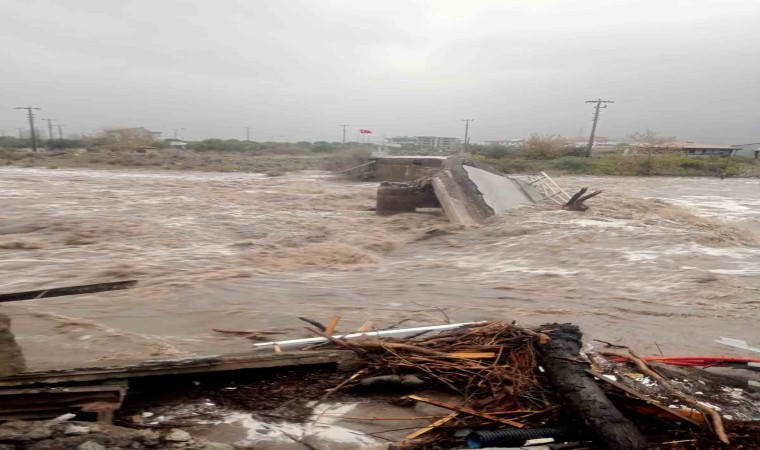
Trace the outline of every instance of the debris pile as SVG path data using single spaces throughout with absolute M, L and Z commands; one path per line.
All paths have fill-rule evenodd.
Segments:
M 438 428 L 444 424 L 463 428 L 499 424 L 520 428 L 527 425 L 540 426 L 553 418 L 558 408 L 549 398 L 540 373 L 535 369 L 538 365 L 535 346 L 548 340 L 547 336 L 504 322 L 478 324 L 430 335 L 424 331 L 414 338 L 379 339 L 367 337 L 340 342 L 367 360 L 368 365 L 354 374 L 336 389 L 348 389 L 379 384 L 413 388 L 422 386 L 443 388 L 461 395 L 467 406 L 452 405 L 418 396 L 409 396 L 408 399 L 449 409 L 453 412 L 437 423 Z M 438 440 L 441 436 L 431 436 L 431 440 Z
M 750 393 L 738 388 L 729 388 L 714 381 L 707 382 L 702 370 L 690 367 L 679 378 L 668 381 L 664 371 L 630 353 L 580 352 L 580 330 L 575 325 L 546 325 L 532 330 L 506 322 L 486 322 L 466 325 L 434 334 L 424 331 L 402 338 L 364 335 L 350 339 L 335 338 L 317 330 L 310 330 L 324 337 L 328 346 L 352 350 L 367 364 L 327 393 L 321 401 L 338 391 L 397 390 L 436 389 L 457 394 L 460 400 L 455 402 L 437 400 L 434 395 L 405 395 L 402 400 L 411 405 L 419 402 L 447 409 L 450 413 L 396 443 L 395 448 L 449 448 L 466 443 L 472 448 L 485 448 L 489 446 L 520 445 L 534 438 L 577 442 L 586 448 L 642 449 L 660 445 L 675 449 L 698 448 L 735 448 L 753 448 L 760 438 L 760 412 Z M 717 394 L 733 396 L 727 401 L 718 401 L 722 408 L 706 400 Z M 684 385 L 701 386 L 697 399 Z M 632 383 L 616 382 L 622 375 Z
M 73 448 L 78 450 L 161 448 L 210 449 L 247 448 L 378 449 L 513 448 L 536 444 L 531 449 L 569 448 L 636 450 L 654 448 L 685 449 L 760 449 L 760 404 L 750 382 L 708 372 L 698 367 L 725 364 L 742 370 L 760 362 L 758 358 L 684 356 L 641 357 L 623 346 L 605 343 L 605 349 L 582 349 L 581 330 L 573 324 L 548 324 L 528 329 L 511 322 L 478 322 L 399 328 L 400 323 L 380 331 L 369 321 L 353 332 L 337 332 L 340 316 L 333 316 L 326 324 L 302 317 L 316 337 L 253 343 L 257 351 L 243 359 L 230 360 L 225 377 L 219 359 L 207 358 L 205 373 L 200 367 L 204 360 L 174 360 L 151 364 L 164 370 L 149 372 L 139 365 L 142 381 L 130 380 L 130 392 L 115 419 L 127 429 L 104 423 L 70 422 L 73 413 L 47 422 L 10 421 L 0 426 L 0 449 L 33 450 Z M 60 405 L 68 405 L 84 394 L 70 386 L 23 389 L 28 394 L 58 389 L 70 396 Z M 260 341 L 275 333 L 267 330 L 216 330 Z M 260 370 L 282 360 L 294 361 L 290 369 L 271 372 Z M 255 372 L 239 370 L 255 360 L 262 364 Z M 318 366 L 292 368 L 312 358 Z
M 233 450 L 231 445 L 193 438 L 186 430 L 174 429 L 161 433 L 149 430 L 138 430 L 100 423 L 80 422 L 69 421 L 75 415 L 67 414 L 56 419 L 45 421 L 16 421 L 8 422 L 0 426 L 0 448 L 4 450 L 26 449 L 35 450 L 97 450 L 120 449 L 158 449 L 181 448 L 187 450 Z

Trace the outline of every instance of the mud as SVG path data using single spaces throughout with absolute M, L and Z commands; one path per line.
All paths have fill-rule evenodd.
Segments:
M 309 172 L 278 177 L 246 174 L 20 169 L 0 168 L 0 290 L 6 292 L 121 279 L 140 279 L 138 289 L 4 304 L 0 309 L 13 318 L 13 330 L 31 368 L 110 363 L 114 361 L 251 349 L 250 339 L 215 333 L 212 328 L 283 329 L 286 337 L 306 337 L 297 315 L 325 320 L 334 313 L 343 316 L 339 329 L 350 330 L 369 320 L 382 327 L 409 318 L 408 325 L 439 323 L 443 317 L 434 307 L 444 308 L 453 321 L 511 318 L 527 324 L 561 320 L 579 323 L 589 340 L 624 341 L 645 353 L 658 353 L 657 344 L 666 353 L 731 354 L 737 351 L 712 343 L 719 335 L 752 340 L 760 313 L 760 249 L 757 236 L 760 219 L 760 180 L 562 177 L 557 180 L 570 191 L 586 185 L 606 192 L 588 203 L 592 210 L 582 214 L 539 205 L 511 210 L 476 229 L 460 230 L 436 216 L 407 214 L 381 217 L 373 212 L 376 184 L 333 180 L 325 173 Z

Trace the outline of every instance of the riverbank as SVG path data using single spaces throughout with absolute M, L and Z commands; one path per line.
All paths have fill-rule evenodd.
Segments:
M 159 149 L 144 153 L 108 151 L 92 152 L 84 150 L 65 150 L 35 153 L 28 151 L 12 149 L 0 149 L 0 165 L 22 167 L 42 167 L 51 169 L 66 168 L 99 169 L 126 169 L 221 172 L 265 173 L 273 177 L 288 172 L 307 170 L 341 170 L 359 165 L 369 157 L 370 152 L 358 149 L 336 152 L 328 155 L 320 154 L 277 154 L 265 155 L 242 152 L 228 152 Z
M 566 156 L 554 159 L 542 160 L 535 160 L 520 158 L 488 158 L 475 156 L 476 158 L 506 173 L 534 173 L 545 171 L 561 174 L 611 176 L 697 176 L 718 177 L 724 173 L 730 177 L 760 177 L 760 161 L 748 158 L 734 157 L 727 161 L 725 157 L 690 157 L 668 154 L 667 155 L 637 156 L 609 155 L 590 157 Z
M 28 151 L 12 149 L 0 149 L 0 165 L 22 167 L 105 169 L 134 169 L 188 171 L 262 173 L 272 176 L 303 170 L 319 170 L 338 171 L 358 166 L 370 160 L 371 150 L 355 148 L 328 153 L 280 154 L 261 154 L 253 152 L 173 150 L 163 149 L 143 154 L 130 152 L 70 150 L 33 153 Z M 751 178 L 760 177 L 760 161 L 746 158 L 731 158 L 728 162 L 723 157 L 693 158 L 676 155 L 633 156 L 609 155 L 588 158 L 571 156 L 545 160 L 535 160 L 516 157 L 490 158 L 474 154 L 475 158 L 508 174 L 536 174 L 544 170 L 556 175 L 643 176 L 720 177 L 724 172 L 728 177 Z

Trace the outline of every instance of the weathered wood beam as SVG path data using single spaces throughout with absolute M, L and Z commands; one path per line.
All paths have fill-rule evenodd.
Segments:
M 61 296 L 74 295 L 126 289 L 134 287 L 139 282 L 136 280 L 129 280 L 125 281 L 121 281 L 91 284 L 29 291 L 0 294 L 0 302 L 7 302 L 36 299 Z

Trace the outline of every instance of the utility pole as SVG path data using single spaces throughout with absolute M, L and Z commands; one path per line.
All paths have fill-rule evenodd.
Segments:
M 595 111 L 591 133 L 589 139 L 587 146 L 586 153 L 586 157 L 590 157 L 594 141 L 596 129 L 597 124 L 601 108 L 607 108 L 606 104 L 610 103 L 614 103 L 614 101 L 603 100 L 601 99 L 596 100 L 586 101 L 586 103 L 596 103 Z
M 54 141 L 53 128 L 52 122 L 58 119 L 40 119 L 46 121 L 48 125 L 49 141 Z
M 469 144 L 469 123 L 475 120 L 473 119 L 462 119 L 460 120 L 466 123 L 464 141 L 464 152 L 466 153 L 468 152 Z
M 61 124 L 57 124 L 58 134 L 60 140 L 63 140 L 62 128 L 66 125 Z
M 346 142 L 346 129 L 351 125 L 345 124 L 341 124 L 340 127 L 342 127 L 342 144 L 345 144 Z
M 37 142 L 36 131 L 34 125 L 34 115 L 33 110 L 40 110 L 40 108 L 28 106 L 26 107 L 17 107 L 13 109 L 22 110 L 27 110 L 28 118 L 30 124 L 30 128 L 32 143 L 33 152 L 37 152 Z
M 182 130 L 182 131 L 186 130 L 183 128 L 175 128 L 173 129 L 174 135 L 174 140 L 179 140 L 179 136 L 178 131 Z
M 21 128 L 17 128 L 19 135 L 19 139 L 23 139 L 23 130 L 25 129 Z
M 246 142 L 250 142 L 250 128 L 252 127 L 245 127 L 246 131 Z

